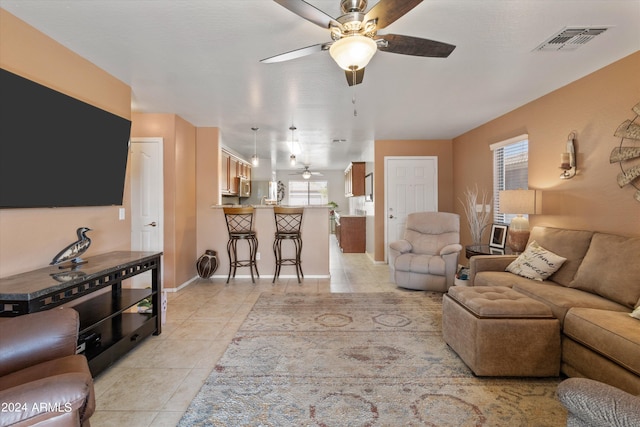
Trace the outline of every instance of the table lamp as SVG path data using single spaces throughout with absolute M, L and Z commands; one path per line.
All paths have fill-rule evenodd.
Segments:
M 516 214 L 517 216 L 513 218 L 509 227 L 506 244 L 515 252 L 523 252 L 526 246 L 530 233 L 529 223 L 527 218 L 522 215 L 527 214 L 536 214 L 536 190 L 527 190 L 519 189 L 517 190 L 505 190 L 499 192 L 499 212 L 507 214 Z

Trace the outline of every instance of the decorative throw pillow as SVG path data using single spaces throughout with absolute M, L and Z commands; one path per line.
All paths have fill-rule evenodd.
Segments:
M 640 307 L 637 307 L 633 312 L 629 314 L 630 316 L 636 318 L 636 319 L 640 319 Z
M 533 240 L 522 254 L 521 254 L 511 263 L 507 267 L 505 271 L 513 273 L 526 278 L 541 281 L 546 279 L 559 269 L 566 259 L 552 252 L 547 250 L 539 245 Z
M 638 306 L 640 298 L 640 262 L 638 262 L 638 254 L 640 254 L 640 237 L 627 237 L 604 233 L 595 233 L 591 241 L 588 251 L 579 267 L 573 280 L 569 286 L 598 295 L 632 309 Z

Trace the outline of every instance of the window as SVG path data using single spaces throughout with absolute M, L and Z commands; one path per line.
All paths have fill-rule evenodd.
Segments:
M 513 214 L 504 214 L 499 212 L 499 192 L 503 190 L 522 189 L 528 189 L 528 135 L 524 134 L 517 137 L 493 144 L 489 147 L 494 153 L 494 222 L 499 223 L 508 224 L 515 215 Z
M 328 181 L 311 181 L 305 180 L 303 181 L 289 181 L 289 185 L 288 204 L 293 205 L 303 206 L 306 205 L 326 205 L 328 202 Z

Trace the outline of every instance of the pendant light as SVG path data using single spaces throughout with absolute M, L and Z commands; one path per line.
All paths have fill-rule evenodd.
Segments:
M 254 154 L 251 158 L 251 162 L 254 167 L 257 167 L 259 164 L 259 159 L 257 155 L 257 131 L 260 129 L 257 127 L 253 127 L 251 128 L 254 132 Z
M 291 153 L 289 158 L 291 167 L 296 165 L 296 157 L 293 151 L 294 147 L 294 132 L 296 129 L 296 127 L 292 125 L 290 128 L 292 136 L 291 137 Z

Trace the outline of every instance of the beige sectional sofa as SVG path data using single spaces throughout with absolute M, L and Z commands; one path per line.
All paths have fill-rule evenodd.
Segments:
M 474 256 L 470 261 L 470 286 L 506 286 L 534 300 L 544 303 L 559 321 L 561 336 L 561 372 L 570 377 L 584 377 L 604 382 L 636 395 L 640 394 L 640 321 L 628 315 L 640 305 L 640 238 L 595 232 L 542 227 L 533 227 L 528 243 L 535 241 L 544 248 L 566 259 L 560 268 L 545 280 L 532 280 L 504 270 L 517 256 L 499 255 Z

